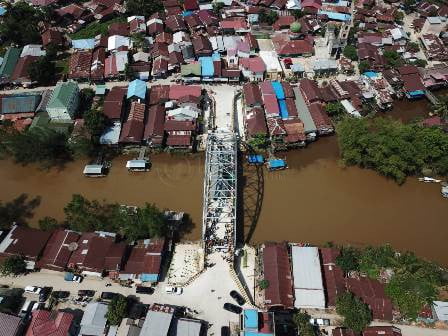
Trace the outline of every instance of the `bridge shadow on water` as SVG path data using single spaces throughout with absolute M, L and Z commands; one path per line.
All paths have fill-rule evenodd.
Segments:
M 246 163 L 245 155 L 239 151 L 238 166 L 238 191 L 237 218 L 237 242 L 242 245 L 246 243 L 250 243 L 256 229 L 262 207 L 264 195 L 264 166 L 249 165 Z M 251 148 L 246 148 L 248 154 L 256 154 Z

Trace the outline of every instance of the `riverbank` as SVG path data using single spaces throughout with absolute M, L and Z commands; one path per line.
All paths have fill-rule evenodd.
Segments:
M 400 186 L 370 170 L 361 169 L 357 167 L 342 167 L 339 162 L 339 150 L 336 136 L 321 138 L 304 149 L 286 153 L 289 169 L 269 174 L 264 168 L 261 177 L 256 175 L 254 170 L 246 166 L 242 169 L 244 178 L 239 178 L 240 202 L 239 216 L 244 237 L 253 243 L 269 240 L 279 241 L 286 240 L 319 244 L 331 241 L 337 243 L 358 245 L 391 243 L 395 249 L 414 251 L 419 255 L 448 266 L 448 258 L 444 247 L 448 229 L 446 222 L 447 201 L 440 196 L 440 184 L 425 184 L 412 177 Z M 149 173 L 129 173 L 124 166 L 129 157 L 123 156 L 114 159 L 110 174 L 105 178 L 91 179 L 83 177 L 82 172 L 86 161 L 69 162 L 63 170 L 42 171 L 35 166 L 18 166 L 8 160 L 0 160 L 0 200 L 8 202 L 25 192 L 29 197 L 42 196 L 41 203 L 29 222 L 35 227 L 39 218 L 50 216 L 60 220 L 64 218 L 63 209 L 75 192 L 88 198 L 141 206 L 146 202 L 154 203 L 160 208 L 167 208 L 188 213 L 195 227 L 186 239 L 197 240 L 201 238 L 204 159 L 203 154 L 189 155 L 172 155 L 164 153 L 152 156 L 153 166 Z M 411 102 L 403 100 L 395 102 L 395 108 L 386 114 L 405 122 L 426 116 L 430 104 L 425 100 Z

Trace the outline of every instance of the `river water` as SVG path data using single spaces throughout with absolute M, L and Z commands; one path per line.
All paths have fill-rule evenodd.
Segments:
M 380 176 L 376 172 L 353 167 L 344 168 L 339 163 L 339 152 L 336 136 L 319 139 L 305 149 L 287 153 L 289 169 L 280 172 L 270 173 L 250 167 L 244 167 L 240 180 L 240 227 L 244 229 L 243 236 L 251 242 L 291 240 L 299 242 L 324 243 L 328 241 L 358 245 L 391 243 L 397 249 L 414 251 L 420 255 L 448 266 L 448 256 L 446 245 L 448 234 L 448 201 L 440 196 L 440 185 L 419 183 L 415 178 L 409 178 L 402 187 Z M 20 167 L 7 160 L 0 161 L 0 200 L 7 202 L 25 192 L 30 197 L 41 196 L 41 203 L 30 220 L 30 225 L 35 225 L 38 219 L 48 215 L 63 220 L 63 208 L 74 193 L 79 193 L 88 198 L 133 205 L 142 205 L 146 202 L 153 203 L 162 208 L 184 211 L 190 215 L 195 226 L 186 239 L 200 239 L 201 232 L 203 173 L 203 155 L 185 156 L 162 154 L 153 157 L 153 169 L 146 173 L 128 173 L 125 167 L 126 157 L 115 158 L 108 178 L 86 179 L 82 174 L 84 162 L 79 161 L 68 164 L 63 170 L 42 171 L 33 166 Z M 427 109 L 427 103 L 423 101 L 411 103 L 403 101 L 396 103 L 397 108 L 390 113 L 395 117 L 407 121 L 423 114 Z

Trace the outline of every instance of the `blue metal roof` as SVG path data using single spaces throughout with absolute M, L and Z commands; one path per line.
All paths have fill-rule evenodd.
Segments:
M 284 119 L 288 118 L 289 114 L 287 108 L 286 101 L 284 100 L 279 100 L 278 103 L 279 103 L 280 115 L 281 118 Z
M 343 21 L 350 21 L 351 19 L 351 15 L 347 14 L 334 12 L 322 10 L 321 10 L 317 13 L 327 15 L 330 20 Z
M 144 273 L 146 274 L 141 274 L 140 279 L 141 281 L 146 282 L 158 282 L 159 278 L 159 275 L 157 274 L 148 274 Z
M 275 93 L 278 100 L 286 99 L 285 98 L 285 96 L 283 88 L 280 82 L 276 81 L 272 81 L 271 84 L 273 88 L 274 93 Z
M 6 8 L 2 7 L 0 7 L 0 16 L 2 16 L 7 12 Z
M 145 99 L 147 89 L 146 82 L 143 81 L 138 79 L 136 79 L 131 82 L 130 82 L 127 93 L 127 98 L 136 97 L 138 98 Z
M 193 14 L 193 11 L 184 11 L 182 14 L 183 17 L 185 17 L 189 16 Z
M 221 57 L 219 53 L 218 52 L 214 52 L 212 55 L 213 62 L 214 61 L 219 61 Z
M 244 336 L 275 336 L 274 334 L 268 333 L 263 333 L 253 332 L 245 331 L 244 334 Z
M 258 311 L 255 309 L 245 309 L 244 312 L 244 326 L 246 330 L 248 328 L 253 329 L 258 329 Z
M 367 77 L 371 78 L 375 78 L 379 75 L 375 72 L 371 71 L 366 71 L 368 72 L 364 72 L 363 75 L 365 75 Z
M 1 99 L 2 103 L 1 104 L 1 113 L 3 114 L 26 113 L 30 113 L 35 112 L 36 109 L 41 97 L 40 95 L 24 95 L 22 96 L 6 96 Z
M 414 90 L 416 91 L 412 91 L 408 92 L 409 95 L 414 97 L 418 96 L 422 96 L 425 95 L 424 91 L 420 90 Z
M 214 69 L 213 58 L 211 57 L 199 57 L 199 61 L 201 65 L 201 71 L 202 77 L 213 77 L 214 73 Z
M 272 159 L 270 160 L 269 161 L 269 167 L 272 168 L 281 168 L 286 167 L 286 164 L 284 160 L 280 159 Z
M 72 47 L 75 49 L 94 49 L 95 45 L 95 39 L 93 38 L 91 39 L 82 39 L 72 40 Z
M 262 155 L 258 154 L 250 154 L 252 155 L 248 155 L 247 159 L 248 163 L 253 164 L 263 164 L 264 162 L 264 157 Z

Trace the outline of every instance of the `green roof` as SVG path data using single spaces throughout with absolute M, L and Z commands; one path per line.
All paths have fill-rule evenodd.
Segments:
M 68 108 L 69 103 L 71 98 L 74 94 L 78 94 L 77 91 L 78 85 L 74 82 L 64 82 L 58 84 L 54 90 L 51 98 L 46 108 Z
M 21 49 L 17 48 L 9 48 L 5 54 L 4 57 L 3 62 L 0 67 L 0 76 L 10 77 L 12 74 L 19 59 L 21 51 Z
M 201 76 L 201 64 L 199 63 L 192 63 L 190 64 L 185 64 L 181 66 L 181 75 L 184 76 L 192 76 L 190 75 L 197 76 Z

